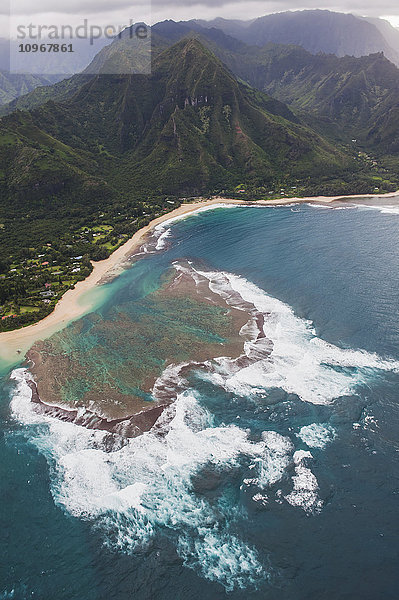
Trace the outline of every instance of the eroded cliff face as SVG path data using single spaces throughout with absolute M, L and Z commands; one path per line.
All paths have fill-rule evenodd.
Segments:
M 108 420 L 89 410 L 85 409 L 69 409 L 51 405 L 42 401 L 39 395 L 37 385 L 34 381 L 27 381 L 32 391 L 32 401 L 35 412 L 55 418 L 65 422 L 68 422 L 91 429 L 97 429 L 121 436 L 130 438 L 135 437 L 151 429 L 162 414 L 164 410 L 171 403 L 154 403 L 154 406 L 147 407 L 128 418 L 114 419 Z

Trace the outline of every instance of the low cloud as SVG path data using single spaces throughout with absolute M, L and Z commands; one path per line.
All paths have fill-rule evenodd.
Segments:
M 152 23 L 165 19 L 184 20 L 193 18 L 206 19 L 212 19 L 218 17 L 241 19 L 251 19 L 267 14 L 289 10 L 316 9 L 326 9 L 366 16 L 383 17 L 388 15 L 399 22 L 399 8 L 398 3 L 391 0 L 382 0 L 378 3 L 373 0 L 300 0 L 300 4 L 294 0 L 250 0 L 246 2 L 239 0 L 180 0 L 133 0 L 104 0 L 46 0 L 9 0 L 10 8 L 4 0 L 0 4 L 0 14 L 6 15 L 10 13 L 17 18 L 21 17 L 26 21 L 31 16 L 36 19 L 40 16 L 45 22 L 69 21 L 74 23 L 85 18 L 103 24 L 107 22 L 116 23 L 127 21 L 131 18 L 141 20 L 142 16 L 152 14 L 151 19 Z

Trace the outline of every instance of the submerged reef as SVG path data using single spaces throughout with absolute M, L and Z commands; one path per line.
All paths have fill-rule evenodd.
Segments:
M 166 406 L 175 400 L 178 386 L 174 380 L 174 373 L 194 364 L 198 365 L 217 356 L 239 357 L 242 353 L 244 341 L 239 332 L 250 317 L 246 312 L 229 306 L 221 296 L 212 292 L 206 283 L 172 268 L 157 290 L 141 298 L 124 301 L 111 307 L 102 313 L 96 312 L 80 319 L 47 340 L 36 343 L 27 354 L 33 379 L 30 383 L 35 410 L 57 418 L 91 428 L 101 429 L 131 437 L 151 428 Z

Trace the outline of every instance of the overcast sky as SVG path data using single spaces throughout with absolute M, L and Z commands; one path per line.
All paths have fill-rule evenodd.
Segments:
M 26 24 L 30 22 L 48 24 L 69 24 L 76 27 L 85 17 L 91 23 L 103 26 L 107 25 L 122 26 L 129 23 L 129 19 L 155 22 L 166 19 L 185 20 L 192 18 L 212 19 L 218 16 L 228 18 L 249 19 L 276 12 L 314 8 L 327 9 L 365 16 L 380 17 L 387 19 L 395 26 L 399 26 L 399 3 L 395 0 L 334 0 L 251 0 L 247 2 L 240 0 L 201 0 L 152 0 L 152 4 L 146 0 L 76 0 L 0 0 L 0 21 L 0 35 L 6 35 L 6 16 L 8 12 L 14 16 L 14 21 Z

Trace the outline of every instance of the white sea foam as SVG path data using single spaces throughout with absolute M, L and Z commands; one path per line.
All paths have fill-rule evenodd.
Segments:
M 295 475 L 293 478 L 293 489 L 291 493 L 284 498 L 293 506 L 300 507 L 307 513 L 311 513 L 319 511 L 322 507 L 322 503 L 318 496 L 318 483 L 316 477 L 306 465 L 306 461 L 312 458 L 312 454 L 307 451 L 299 450 L 294 453 Z
M 185 367 L 194 363 L 181 363 L 179 364 L 171 364 L 167 366 L 156 380 L 152 389 L 152 394 L 156 399 L 161 400 L 165 398 L 169 399 L 175 395 L 180 391 L 182 391 L 187 388 L 188 382 L 182 377 L 181 372 Z
M 310 203 L 306 205 L 317 209 L 328 209 L 336 211 L 339 210 L 352 210 L 356 208 L 358 207 L 355 205 L 345 205 L 345 206 L 334 204 L 336 203 L 322 204 Z
M 202 213 L 221 208 L 226 209 L 240 208 L 246 205 L 242 205 L 230 203 L 226 201 L 226 202 L 219 203 L 207 206 L 204 206 L 199 208 L 191 213 L 189 213 L 189 215 L 193 215 Z
M 372 210 L 380 212 L 381 214 L 392 215 L 399 215 L 399 205 L 387 204 L 378 204 L 374 205 L 364 204 L 355 204 L 356 208 L 366 210 Z
M 370 414 L 366 414 L 363 419 L 363 428 L 366 430 L 374 431 L 375 432 L 379 427 L 378 421 L 374 415 Z
M 13 414 L 28 428 L 31 439 L 48 460 L 51 472 L 51 489 L 55 502 L 76 517 L 88 520 L 103 531 L 105 544 L 114 550 L 130 553 L 150 543 L 153 536 L 160 530 L 175 532 L 177 549 L 185 565 L 196 570 L 208 579 L 218 581 L 228 590 L 256 584 L 259 579 L 267 576 L 267 568 L 256 552 L 234 533 L 234 523 L 240 513 L 220 503 L 216 507 L 208 502 L 204 496 L 195 492 L 193 478 L 200 476 L 202 470 L 211 468 L 215 476 L 248 463 L 255 477 L 242 483 L 258 487 L 259 502 L 264 505 L 265 491 L 284 478 L 288 479 L 294 455 L 294 445 L 290 439 L 272 431 L 263 432 L 260 441 L 250 441 L 249 432 L 234 425 L 215 427 L 211 414 L 199 405 L 193 393 L 189 391 L 179 394 L 176 402 L 164 412 L 155 430 L 126 441 L 126 445 L 114 451 L 104 451 L 107 432 L 90 430 L 35 413 L 26 379 L 30 375 L 23 368 L 12 372 L 17 385 L 11 404 Z M 305 486 L 294 479 L 294 488 L 287 501 L 307 511 L 312 509 L 308 493 L 306 502 L 299 503 L 299 493 L 305 494 Z M 297 478 L 305 466 L 298 464 Z
M 240 206 L 227 203 L 219 203 L 213 205 L 200 207 L 194 211 L 173 217 L 164 221 L 153 228 L 152 235 L 148 242 L 145 243 L 142 247 L 142 252 L 149 253 L 154 251 L 158 252 L 164 250 L 167 246 L 167 240 L 172 234 L 172 230 L 170 226 L 178 222 L 195 216 L 199 214 L 220 208 L 237 208 Z
M 33 597 L 35 593 L 34 591 L 28 588 L 28 586 L 22 583 L 18 583 L 9 590 L 5 590 L 0 593 L 0 600 L 26 600 Z
M 288 305 L 269 295 L 254 284 L 239 276 L 226 272 L 204 271 L 196 269 L 198 274 L 208 279 L 210 289 L 221 296 L 229 304 L 239 309 L 248 310 L 248 306 L 253 306 L 254 312 L 264 315 L 263 333 L 266 337 L 245 342 L 244 350 L 246 355 L 251 358 L 250 364 L 239 370 L 235 369 L 235 363 L 224 360 L 218 360 L 219 369 L 211 377 L 216 384 L 222 386 L 228 391 L 244 396 L 261 393 L 268 389 L 279 388 L 299 396 L 302 400 L 316 404 L 328 404 L 335 398 L 354 393 L 357 386 L 369 378 L 371 370 L 399 371 L 399 363 L 362 350 L 342 349 L 318 338 L 311 322 L 298 317 Z M 258 354 L 260 360 L 254 360 Z
M 194 211 L 179 215 L 168 219 L 159 224 L 154 227 L 153 232 L 156 235 L 160 233 L 161 234 L 173 224 L 186 219 L 202 213 L 221 208 L 236 208 L 240 206 L 238 205 L 226 203 L 219 203 L 208 206 L 204 206 L 199 208 Z
M 266 506 L 270 498 L 269 494 L 264 494 L 265 490 L 287 478 L 287 474 L 290 467 L 294 466 L 295 474 L 292 478 L 292 491 L 284 497 L 281 490 L 277 490 L 275 500 L 284 499 L 293 506 L 300 508 L 309 514 L 320 511 L 323 502 L 319 499 L 318 493 L 319 487 L 316 477 L 307 465 L 307 459 L 312 459 L 311 453 L 303 450 L 294 451 L 294 447 L 290 439 L 270 430 L 261 434 L 265 445 L 262 456 L 255 461 L 258 465 L 259 478 L 248 480 L 247 485 L 257 485 L 260 491 L 252 496 L 252 500 L 261 506 Z
M 334 208 L 330 205 L 328 204 L 318 204 L 310 202 L 306 205 L 309 206 L 313 208 L 320 209 L 330 209 Z
M 263 432 L 262 436 L 265 446 L 263 457 L 259 459 L 258 465 L 259 469 L 259 486 L 263 489 L 267 486 L 272 485 L 281 480 L 290 462 L 290 454 L 292 454 L 293 446 L 289 439 L 273 431 Z
M 34 425 L 31 433 L 33 441 L 49 460 L 52 472 L 52 492 L 56 503 L 77 517 L 87 519 L 103 528 L 107 545 L 125 552 L 131 552 L 149 542 L 156 531 L 162 528 L 177 531 L 180 537 L 178 547 L 185 564 L 199 570 L 206 578 L 218 580 L 228 589 L 257 581 L 262 568 L 254 550 L 230 533 L 228 525 L 219 526 L 220 514 L 203 497 L 194 495 L 191 478 L 207 465 L 221 471 L 236 466 L 241 456 L 261 459 L 268 450 L 270 436 L 257 443 L 249 441 L 247 432 L 235 426 L 213 428 L 211 415 L 199 406 L 194 396 L 188 393 L 180 395 L 172 410 L 174 415 L 169 421 L 162 436 L 150 432 L 130 441 L 122 448 L 113 452 L 102 451 L 101 444 L 108 434 L 98 431 L 90 431 L 72 424 L 34 414 L 24 370 L 16 370 L 13 375 L 19 384 L 11 404 L 14 414 L 27 425 Z M 214 551 L 217 546 L 224 556 L 216 561 Z
M 208 579 L 218 581 L 228 590 L 254 584 L 265 575 L 265 566 L 255 551 L 235 534 L 233 512 L 220 504 L 215 508 L 204 495 L 196 494 L 193 480 L 210 467 L 216 474 L 250 463 L 251 477 L 242 480 L 242 486 L 250 488 L 253 501 L 264 507 L 272 498 L 276 484 L 286 489 L 294 468 L 290 492 L 281 492 L 278 499 L 310 513 L 321 510 L 317 480 L 309 465 L 311 452 L 295 451 L 294 441 L 273 431 L 264 432 L 259 442 L 250 441 L 248 432 L 235 425 L 216 427 L 211 414 L 201 407 L 192 391 L 179 393 L 176 402 L 164 412 L 155 430 L 128 441 L 122 448 L 109 452 L 103 450 L 108 433 L 93 431 L 35 413 L 30 401 L 31 391 L 26 381 L 28 374 L 23 368 L 12 372 L 17 386 L 11 405 L 14 414 L 30 431 L 31 439 L 47 458 L 51 467 L 51 488 L 55 502 L 76 517 L 89 520 L 104 532 L 105 543 L 113 549 L 129 553 L 150 543 L 157 531 L 166 530 L 175 536 L 178 551 L 185 565 L 196 570 Z M 246 356 L 251 358 L 251 365 L 241 368 L 226 359 L 214 364 L 213 380 L 229 390 L 247 395 L 278 387 L 298 395 L 302 400 L 317 403 L 327 403 L 338 396 L 350 393 L 369 376 L 371 369 L 399 370 L 399 364 L 366 352 L 340 349 L 318 338 L 311 323 L 297 317 L 289 307 L 241 277 L 227 273 L 196 271 L 190 265 L 193 275 L 207 278 L 211 289 L 222 296 L 228 304 L 246 310 L 252 306 L 252 319 L 242 330 Z M 335 432 L 330 426 L 313 424 L 302 428 L 298 435 L 310 447 L 320 448 L 334 438 Z M 183 382 L 177 365 L 170 368 L 161 383 L 165 386 Z M 259 327 L 255 327 L 256 315 L 264 315 L 260 322 L 265 336 L 258 339 Z
M 204 529 L 200 531 L 200 536 L 194 540 L 189 537 L 180 536 L 178 546 L 178 553 L 184 560 L 184 564 L 199 571 L 205 578 L 222 583 L 229 593 L 236 588 L 245 589 L 249 582 L 256 584 L 265 577 L 265 573 L 260 564 L 257 551 L 245 545 L 235 536 L 221 535 L 215 526 L 212 530 Z
M 159 251 L 165 248 L 167 244 L 167 240 L 171 235 L 171 229 L 166 229 L 166 230 L 162 232 L 157 241 L 155 248 L 156 251 Z
M 253 501 L 261 505 L 262 506 L 267 506 L 267 505 L 269 501 L 268 495 L 257 492 L 259 493 L 254 494 L 254 495 L 252 498 Z
M 313 424 L 302 427 L 297 435 L 308 447 L 317 448 L 322 449 L 329 443 L 335 439 L 336 435 L 336 431 L 332 426 L 327 424 L 323 424 L 313 423 Z

